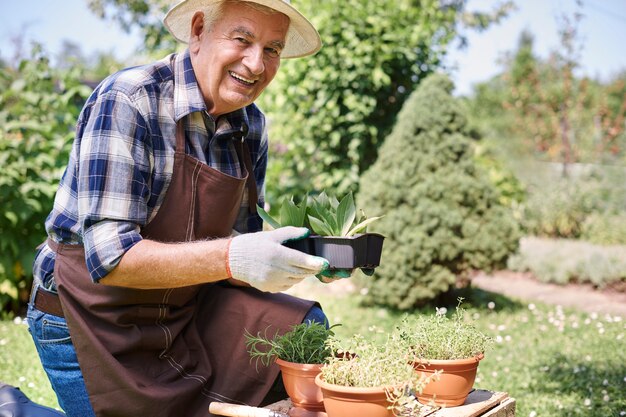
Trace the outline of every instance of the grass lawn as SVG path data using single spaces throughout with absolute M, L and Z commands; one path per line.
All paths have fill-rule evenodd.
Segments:
M 458 295 L 466 297 L 464 304 L 467 317 L 472 317 L 476 325 L 495 339 L 496 343 L 479 366 L 476 388 L 508 392 L 517 402 L 517 417 L 577 416 L 594 417 L 626 416 L 626 318 L 608 315 L 589 314 L 547 305 L 522 303 L 494 294 L 475 289 Z M 19 387 L 34 401 L 48 406 L 57 407 L 55 396 L 41 367 L 26 327 L 20 319 L 0 321 L 0 380 Z M 384 338 L 402 316 L 400 313 L 377 307 L 365 307 L 359 304 L 357 294 L 323 291 L 323 284 L 305 282 L 293 290 L 295 294 L 319 300 L 333 323 L 342 323 L 335 331 L 339 336 L 346 337 L 358 333 L 374 338 Z M 431 314 L 431 308 L 414 314 Z M 450 313 L 454 307 L 453 299 L 448 307 Z

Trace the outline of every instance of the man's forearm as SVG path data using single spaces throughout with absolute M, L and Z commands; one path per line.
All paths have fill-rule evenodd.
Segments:
M 100 284 L 143 289 L 174 288 L 217 281 L 229 278 L 226 265 L 229 239 L 221 239 L 182 243 L 162 243 L 144 239 L 127 251 L 116 268 L 101 280 Z

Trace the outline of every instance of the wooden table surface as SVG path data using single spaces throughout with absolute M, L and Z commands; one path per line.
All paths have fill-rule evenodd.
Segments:
M 469 395 L 464 405 L 455 407 L 445 408 L 434 408 L 426 406 L 415 417 L 515 417 L 515 399 L 509 397 L 507 393 L 484 390 L 474 390 Z M 266 408 L 285 413 L 288 413 L 291 408 L 291 401 L 287 399 L 273 404 Z

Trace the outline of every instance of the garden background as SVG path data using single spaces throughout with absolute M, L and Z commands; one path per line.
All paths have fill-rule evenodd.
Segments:
M 581 74 L 580 61 L 588 35 L 580 30 L 593 2 L 576 2 L 573 10 L 557 16 L 558 40 L 547 57 L 536 53 L 539 41 L 528 31 L 520 31 L 517 46 L 501 57 L 498 72 L 463 95 L 456 95 L 445 62 L 450 51 L 493 25 L 504 25 L 517 8 L 514 2 L 494 3 L 481 11 L 470 10 L 464 1 L 355 0 L 297 1 L 297 5 L 319 28 L 325 47 L 315 57 L 284 62 L 278 77 L 259 102 L 270 122 L 272 144 L 267 193 L 269 207 L 278 207 L 283 199 L 321 192 L 340 194 L 352 191 L 368 215 L 386 215 L 370 229 L 387 235 L 381 266 L 372 277 L 356 276 L 349 291 L 327 291 L 318 284 L 304 283 L 307 296 L 315 293 L 345 336 L 358 332 L 378 337 L 391 329 L 402 314 L 422 314 L 437 306 L 454 306 L 458 295 L 466 297 L 471 317 L 498 341 L 481 365 L 477 387 L 507 391 L 518 400 L 518 416 L 580 415 L 626 416 L 626 360 L 623 317 L 619 314 L 588 312 L 556 306 L 521 302 L 519 298 L 482 290 L 471 283 L 474 276 L 502 276 L 502 271 L 523 273 L 535 281 L 624 293 L 626 280 L 626 68 L 602 78 Z M 95 15 L 144 37 L 145 46 L 130 59 L 120 59 L 112 52 L 89 54 L 70 42 L 54 57 L 43 44 L 25 45 L 16 33 L 14 56 L 2 55 L 0 81 L 0 300 L 3 320 L 0 324 L 0 380 L 22 387 L 34 400 L 53 406 L 57 404 L 37 359 L 22 319 L 32 277 L 31 266 L 35 248 L 45 237 L 43 226 L 71 146 L 74 123 L 83 102 L 97 83 L 114 70 L 162 56 L 177 49 L 157 21 L 170 2 L 126 0 L 88 0 Z

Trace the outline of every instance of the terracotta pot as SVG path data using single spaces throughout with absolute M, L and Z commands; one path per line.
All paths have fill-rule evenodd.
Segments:
M 417 396 L 419 403 L 428 404 L 432 402 L 439 406 L 453 407 L 463 405 L 474 384 L 479 361 L 483 359 L 485 355 L 481 354 L 473 358 L 454 360 L 421 360 L 414 363 L 415 369 L 420 372 L 422 377 L 432 377 L 435 371 L 442 370 L 438 380 L 435 378 L 425 386 L 421 394 Z
M 316 378 L 315 382 L 322 390 L 324 403 L 328 417 L 393 417 L 393 412 L 388 407 L 391 405 L 387 399 L 387 396 L 383 387 L 371 388 L 348 387 L 339 385 L 329 384 L 324 382 L 320 374 Z
M 326 417 L 321 389 L 315 384 L 315 378 L 320 372 L 322 365 L 312 364 L 302 364 L 289 362 L 276 358 L 276 362 L 279 366 L 281 370 L 283 383 L 288 394 L 292 402 L 293 407 L 288 414 L 293 417 Z

